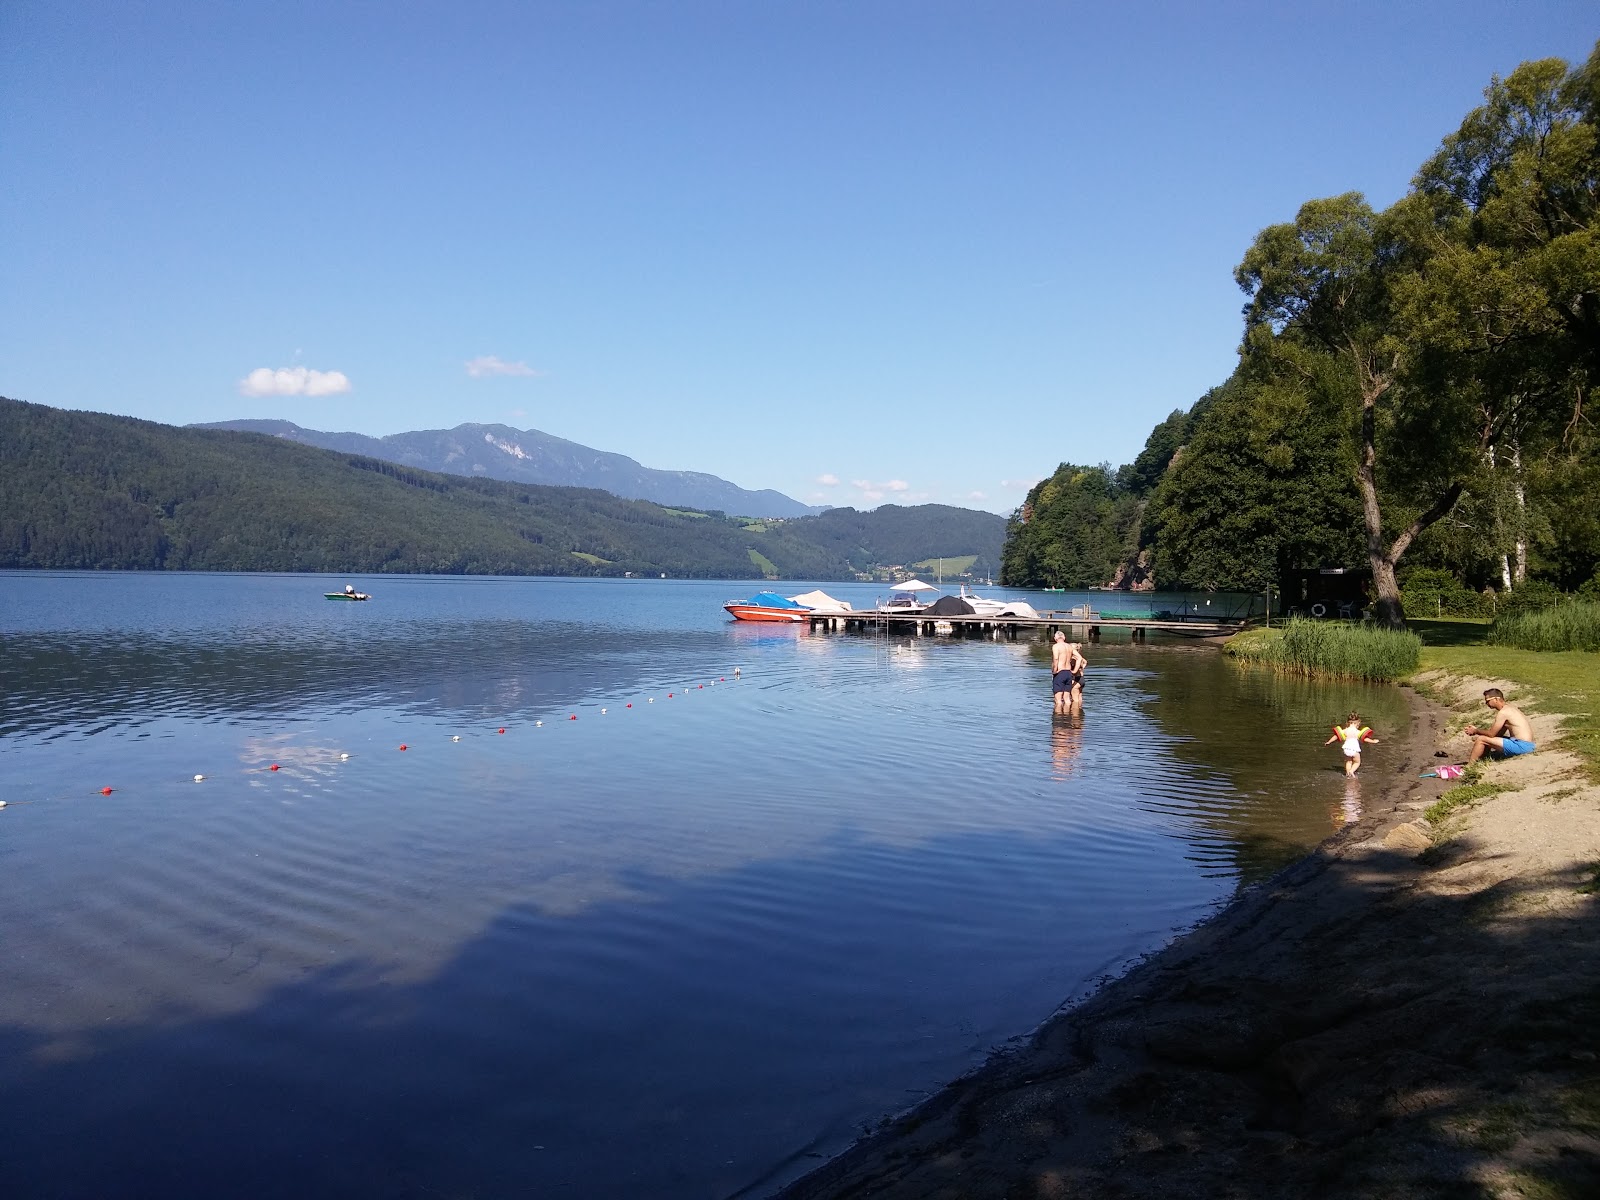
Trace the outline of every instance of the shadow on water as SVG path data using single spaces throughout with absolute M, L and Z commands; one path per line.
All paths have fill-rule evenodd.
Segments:
M 901 1111 L 918 1096 L 894 1088 L 892 1070 L 862 1068 L 854 1038 L 869 998 L 781 943 L 726 973 L 687 984 L 645 975 L 614 991 L 601 1014 L 620 1045 L 603 1068 L 570 1049 L 581 1031 L 556 1027 L 544 1000 L 553 984 L 529 945 L 590 940 L 604 910 L 573 921 L 510 907 L 428 981 L 391 986 L 377 965 L 343 962 L 273 991 L 246 1013 L 87 1031 L 69 1047 L 49 1046 L 16 1023 L 0 1027 L 0 1107 L 7 1115 L 0 1188 L 7 1195 L 61 1198 L 573 1195 L 593 1198 L 763 1196 L 851 1140 L 844 1116 L 820 1125 L 793 1116 L 825 1104 L 837 1113 Z M 1351 914 L 1370 899 L 1355 884 L 1319 895 L 1320 922 L 1287 958 L 1262 947 L 1107 994 L 1085 1009 L 1082 1045 L 1096 1044 L 1095 1021 L 1125 1032 L 1132 1020 L 1141 1049 L 1111 1077 L 1093 1075 L 1094 1057 L 1054 1063 L 1047 1076 L 1093 1081 L 1029 1128 L 1027 1153 L 996 1154 L 991 1139 L 1022 1128 L 981 1114 L 1009 1110 L 1033 1078 L 976 1087 L 962 1137 L 995 1160 L 956 1181 L 957 1155 L 922 1157 L 915 1189 L 871 1194 L 1014 1196 L 1078 1167 L 1092 1192 L 1103 1148 L 1072 1134 L 1076 1104 L 1127 1132 L 1114 1158 L 1117 1196 L 1206 1195 L 1220 1177 L 1252 1197 L 1408 1195 L 1499 1196 L 1482 1172 L 1512 1146 L 1517 1125 L 1586 1129 L 1600 1110 L 1600 1079 L 1579 1052 L 1600 1042 L 1600 933 L 1594 905 L 1576 919 L 1518 909 L 1515 885 L 1485 896 L 1440 896 L 1385 914 L 1385 952 L 1351 961 Z M 1600 1162 L 1579 1140 L 1570 1152 L 1538 1158 L 1523 1177 L 1555 1196 L 1595 1195 Z M 725 885 L 632 881 L 663 908 L 717 908 Z M 698 988 L 756 1012 L 736 1030 L 699 1016 Z M 817 1016 L 798 1029 L 770 999 L 788 986 Z M 737 1105 L 720 1093 L 731 1076 L 748 1080 Z M 796 1197 L 858 1194 L 807 1183 Z M 819 889 L 817 919 L 836 919 Z M 1127 1145 L 1185 1152 L 1128 1154 Z M 907 1021 L 919 1000 L 908 988 Z M 876 952 L 896 954 L 893 935 Z
M 988 956 L 985 929 L 954 920 L 941 926 L 939 952 L 930 966 L 927 926 L 914 904 L 875 913 L 851 953 L 873 955 L 877 973 L 853 973 L 811 939 L 769 941 L 742 929 L 737 897 L 751 890 L 785 896 L 805 928 L 858 929 L 856 895 L 835 882 L 871 867 L 891 873 L 942 869 L 937 847 L 884 848 L 841 836 L 817 858 L 763 863 L 692 883 L 633 873 L 629 899 L 562 916 L 526 904 L 506 907 L 426 980 L 395 983 L 385 963 L 343 960 L 268 991 L 244 1011 L 197 1017 L 167 1011 L 131 1025 L 119 1014 L 49 1037 L 13 1019 L 0 1025 L 0 1098 L 8 1147 L 0 1159 L 0 1194 L 30 1198 L 456 1196 L 698 1197 L 761 1193 L 849 1143 L 863 1115 L 896 1110 L 977 1063 L 996 1039 L 965 1024 L 974 998 L 1006 986 L 1003 974 L 970 970 Z M 615 970 L 619 939 L 661 941 L 664 954 L 633 957 L 628 973 Z M 1099 902 L 1089 897 L 1038 919 L 1091 927 Z M 617 986 L 600 994 L 561 973 L 610 975 Z M 1092 960 L 1082 965 L 1078 987 L 1106 966 Z M 900 1027 L 885 1049 L 883 1029 L 888 1016 Z M 996 837 L 997 856 L 1016 845 Z

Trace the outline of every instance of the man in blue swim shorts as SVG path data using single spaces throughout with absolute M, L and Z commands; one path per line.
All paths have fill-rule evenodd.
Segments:
M 1077 645 L 1067 641 L 1065 633 L 1059 630 L 1055 633 L 1052 648 L 1052 689 L 1055 714 L 1067 714 L 1075 702 L 1081 702 L 1081 691 L 1074 691 L 1078 681 L 1078 673 L 1085 664 Z
M 1464 730 L 1473 742 L 1467 761 L 1468 766 L 1492 749 L 1509 757 L 1533 752 L 1536 748 L 1530 722 L 1520 709 L 1506 703 L 1501 689 L 1491 688 L 1483 692 L 1485 704 L 1495 712 L 1495 720 L 1488 728 L 1482 729 L 1471 723 Z

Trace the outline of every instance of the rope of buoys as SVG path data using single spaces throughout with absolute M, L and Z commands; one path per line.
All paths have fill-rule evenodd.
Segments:
M 274 762 L 264 767 L 247 768 L 246 774 L 261 772 L 280 773 L 283 769 L 282 764 Z M 0 809 L 21 804 L 37 803 L 37 800 L 12 801 L 0 800 Z M 205 782 L 209 776 L 202 773 L 196 773 L 190 777 L 195 784 Z M 340 762 L 347 762 L 355 756 L 350 751 L 339 752 L 338 758 Z M 97 790 L 101 796 L 113 795 L 116 789 L 108 785 Z M 410 750 L 410 743 L 400 743 L 397 748 L 401 753 Z M 450 739 L 452 743 L 462 742 L 462 734 L 453 734 Z M 742 678 L 742 668 L 734 668 L 734 679 Z M 505 735 L 508 731 L 507 727 L 497 727 L 496 735 Z M 543 719 L 536 719 L 533 723 L 534 728 L 543 728 Z M 726 682 L 726 676 L 710 681 L 713 687 L 719 682 Z M 578 715 L 571 712 L 567 720 L 578 721 Z M 671 699 L 677 697 L 678 692 L 668 692 L 666 698 Z M 609 707 L 601 707 L 600 715 L 608 715 Z M 625 702 L 624 708 L 632 710 L 634 702 Z M 649 696 L 645 703 L 654 704 L 655 696 Z M 695 690 L 703 690 L 706 684 L 696 684 Z M 681 690 L 687 692 L 690 686 L 685 684 Z M 64 799 L 68 797 L 49 797 L 45 799 Z

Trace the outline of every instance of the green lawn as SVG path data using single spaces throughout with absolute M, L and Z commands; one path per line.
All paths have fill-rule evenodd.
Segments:
M 775 564 L 758 551 L 752 548 L 747 551 L 753 565 L 762 572 L 766 579 L 777 579 L 780 574 Z
M 923 572 L 940 573 L 947 577 L 960 575 L 968 571 L 977 560 L 978 555 L 968 555 L 955 557 L 933 558 L 910 564 L 913 568 Z
M 573 551 L 575 552 L 570 552 L 573 556 L 590 563 L 594 565 L 610 565 L 613 560 L 607 560 L 589 553 Z
M 1523 690 L 1530 709 L 1564 714 L 1563 745 L 1585 759 L 1591 771 L 1600 778 L 1600 722 L 1597 718 L 1597 701 L 1600 697 L 1600 653 L 1576 651 L 1537 652 L 1490 645 L 1485 641 L 1489 622 L 1461 618 L 1456 620 L 1411 620 L 1408 627 L 1423 639 L 1424 645 L 1419 673 L 1440 669 L 1457 675 L 1510 680 L 1518 687 L 1511 697 L 1514 701 Z

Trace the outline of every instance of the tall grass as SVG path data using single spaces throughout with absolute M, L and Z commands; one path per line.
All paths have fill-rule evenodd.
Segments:
M 1391 682 L 1416 671 L 1423 643 L 1415 634 L 1377 627 L 1334 622 L 1298 619 L 1291 620 L 1280 635 L 1238 637 L 1229 645 L 1235 656 L 1268 664 L 1287 673 Z
M 1536 651 L 1600 650 L 1600 601 L 1580 601 L 1553 607 L 1523 611 L 1497 618 L 1488 630 L 1488 641 L 1494 644 Z

